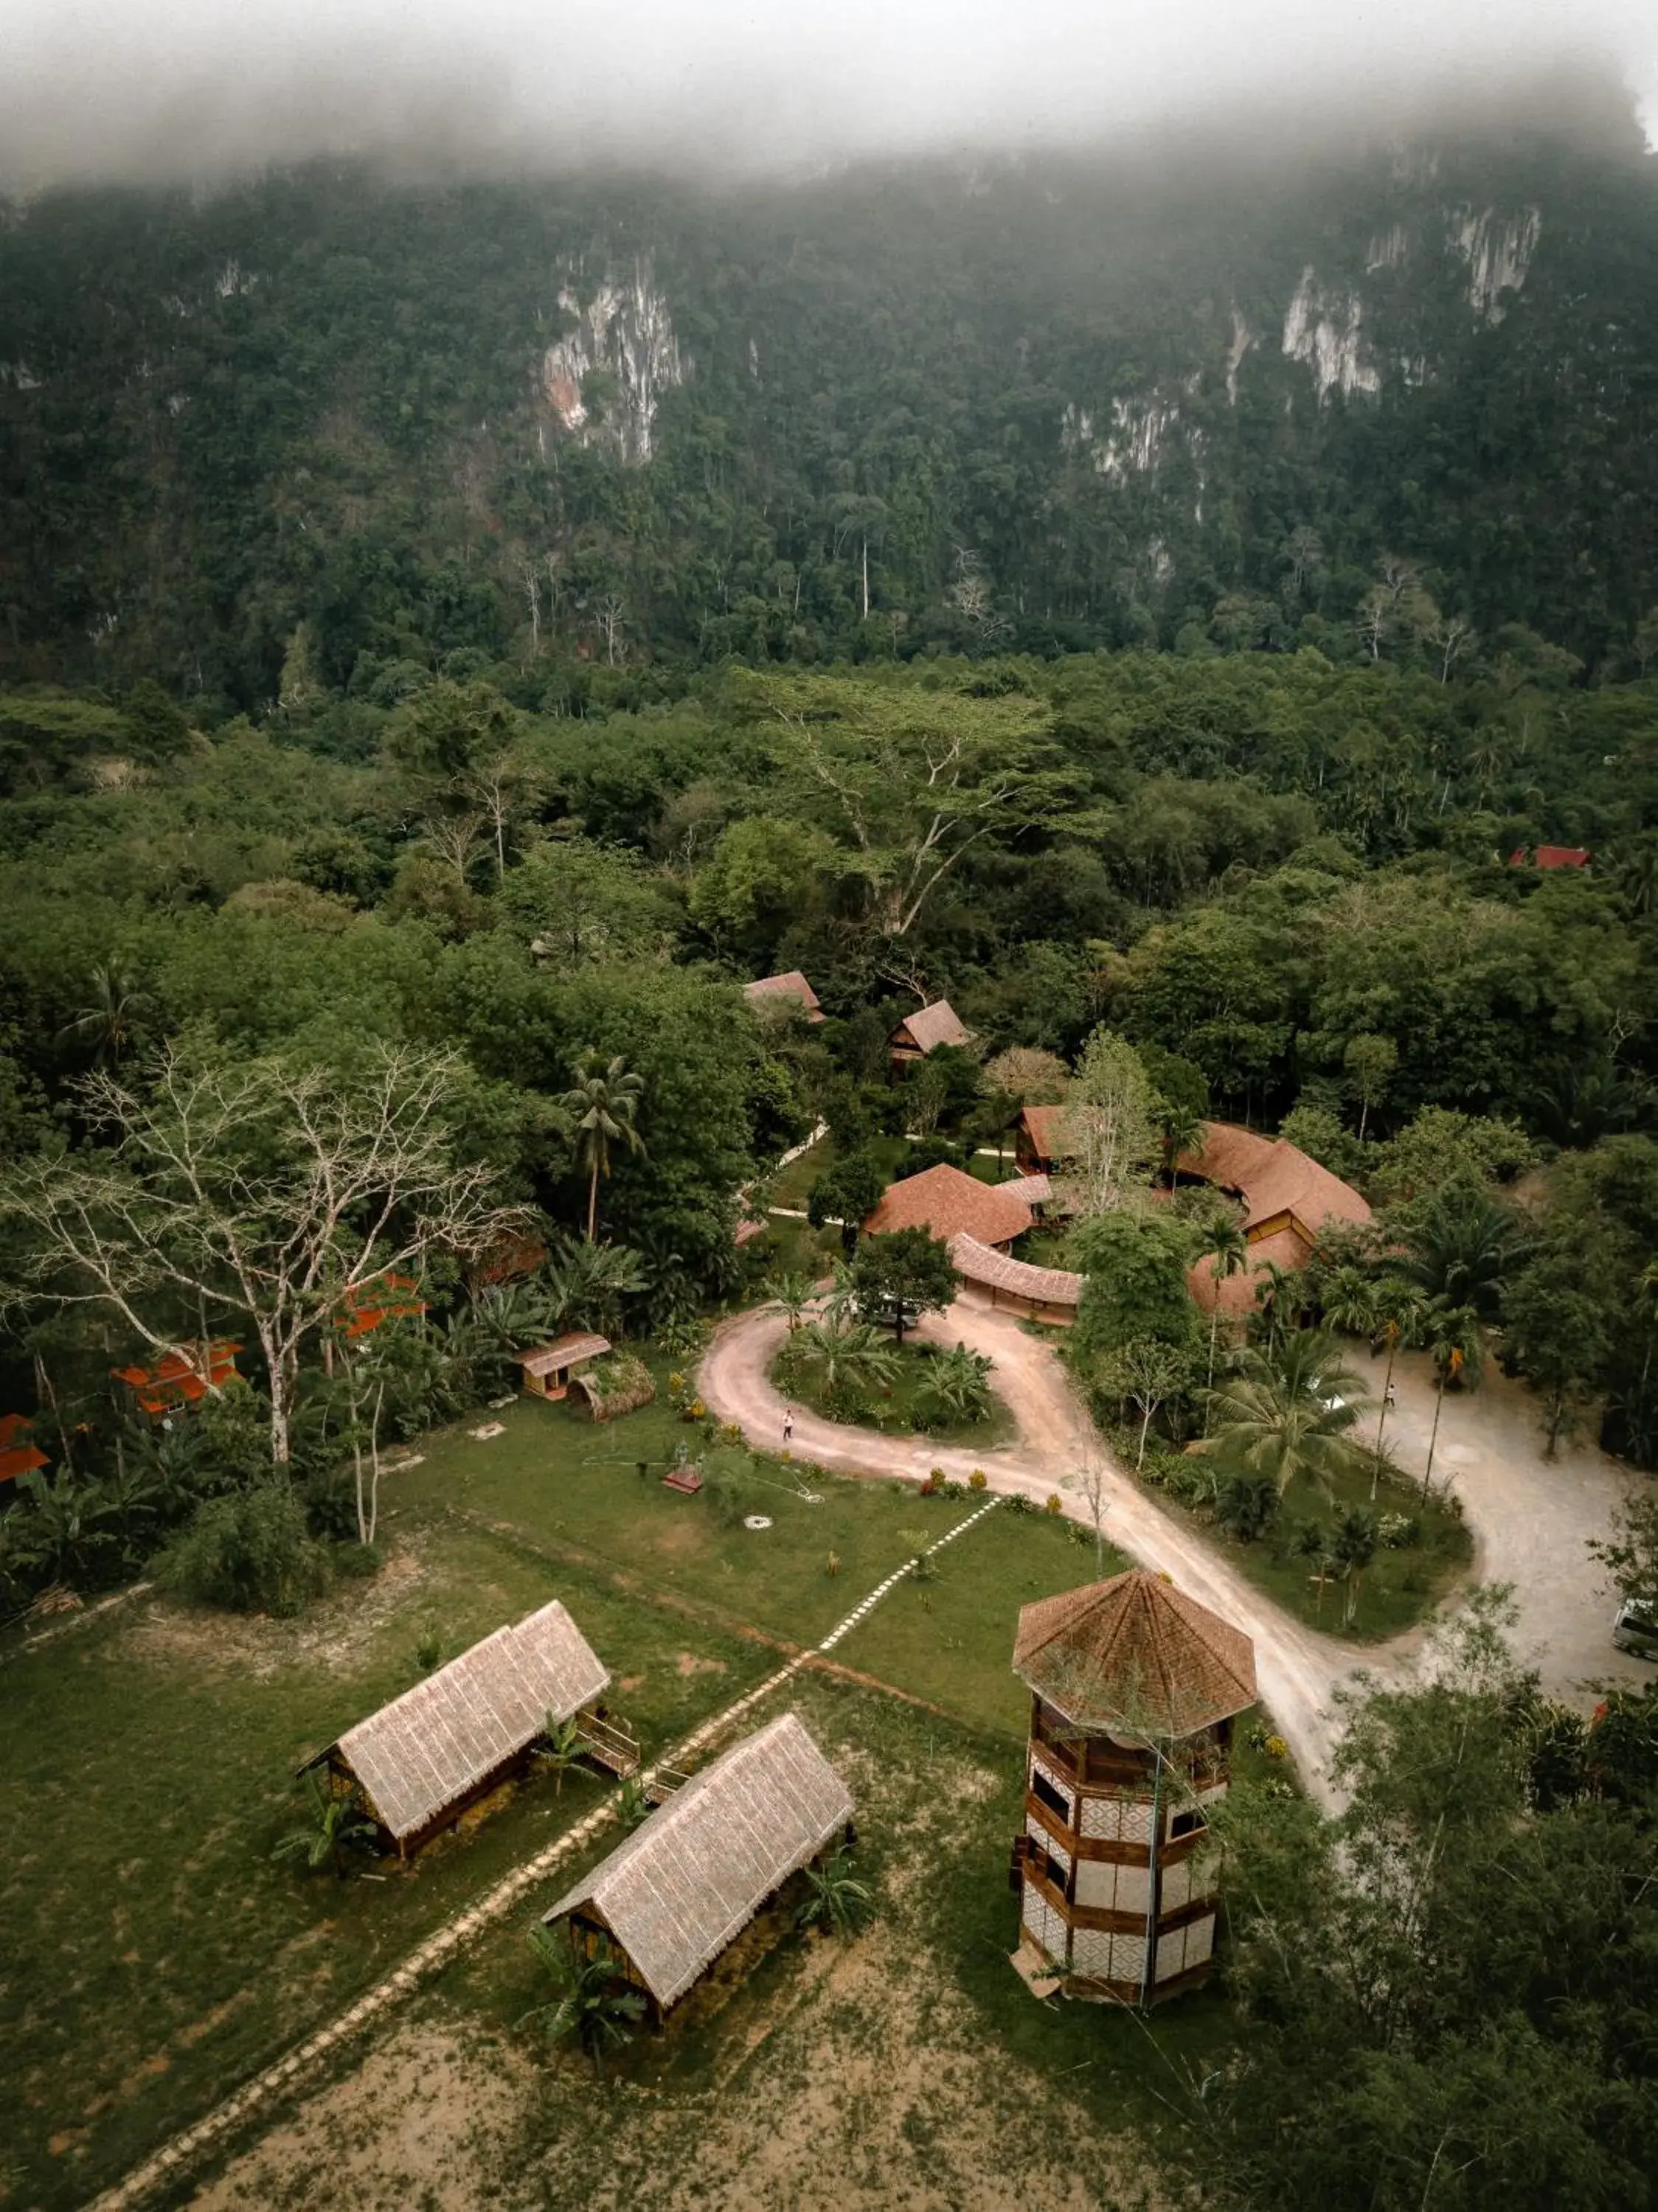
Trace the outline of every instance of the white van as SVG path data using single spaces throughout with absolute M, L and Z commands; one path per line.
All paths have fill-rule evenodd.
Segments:
M 1658 1617 L 1636 1603 L 1627 1602 L 1620 1607 L 1615 1618 L 1612 1632 L 1612 1642 L 1618 1649 L 1649 1660 L 1658 1661 Z

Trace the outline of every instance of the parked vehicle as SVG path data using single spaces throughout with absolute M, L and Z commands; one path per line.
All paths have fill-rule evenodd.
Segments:
M 1619 1607 L 1613 1624 L 1612 1642 L 1618 1649 L 1649 1660 L 1658 1661 L 1658 1617 L 1634 1603 L 1625 1603 Z

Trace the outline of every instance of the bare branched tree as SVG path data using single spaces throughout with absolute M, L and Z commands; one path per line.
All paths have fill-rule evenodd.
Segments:
M 0 1218 L 21 1257 L 3 1304 L 102 1307 L 155 1352 L 177 1347 L 182 1316 L 234 1316 L 255 1336 L 267 1379 L 272 1462 L 285 1468 L 302 1352 L 332 1327 L 352 1296 L 391 1271 L 417 1271 L 437 1251 L 471 1259 L 520 1225 L 518 1212 L 492 1203 L 492 1170 L 456 1162 L 450 1132 L 461 1097 L 462 1065 L 455 1056 L 382 1046 L 350 1077 L 269 1059 L 233 1063 L 169 1048 L 144 1092 L 101 1073 L 82 1087 L 84 1110 L 114 1140 L 107 1150 L 25 1161 L 0 1190 Z

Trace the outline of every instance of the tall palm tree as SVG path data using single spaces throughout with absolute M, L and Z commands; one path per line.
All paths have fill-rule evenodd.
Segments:
M 1379 1287 L 1375 1279 L 1350 1261 L 1337 1267 L 1324 1289 L 1320 1302 L 1326 1325 L 1341 1334 L 1363 1337 L 1373 1345 L 1381 1321 Z
M 589 1051 L 575 1063 L 576 1085 L 559 1097 L 561 1109 L 573 1117 L 577 1164 L 588 1171 L 589 1188 L 586 1236 L 590 1244 L 595 1237 L 598 1188 L 600 1176 L 609 1176 L 612 1146 L 618 1145 L 639 1156 L 646 1150 L 635 1123 L 643 1090 L 643 1078 L 628 1069 L 625 1058 L 619 1054 L 606 1060 L 598 1053 Z
M 1346 1587 L 1344 1626 L 1351 1626 L 1356 1616 L 1359 1592 L 1363 1574 L 1375 1559 L 1379 1536 L 1374 1515 L 1355 1509 L 1338 1517 L 1330 1540 L 1330 1563 L 1342 1573 Z
M 1227 1214 L 1217 1218 L 1210 1231 L 1210 1254 L 1208 1268 L 1215 1285 L 1215 1297 L 1212 1304 L 1206 1387 L 1212 1389 L 1221 1305 L 1220 1287 L 1248 1264 L 1248 1244 L 1241 1225 L 1234 1215 Z
M 1445 1298 L 1435 1298 L 1424 1309 L 1421 1341 L 1433 1356 L 1437 1378 L 1435 1413 L 1422 1492 L 1424 1504 L 1428 1499 L 1444 1395 L 1448 1383 L 1466 1373 L 1478 1373 L 1482 1348 L 1479 1316 L 1472 1305 L 1454 1305 Z
M 1162 1170 L 1167 1188 L 1173 1189 L 1177 1160 L 1182 1153 L 1190 1152 L 1202 1141 L 1206 1125 L 1205 1117 L 1190 1106 L 1164 1100 L 1157 1109 L 1155 1120 L 1162 1152 Z
M 138 1025 L 153 1004 L 149 994 L 141 988 L 131 971 L 114 960 L 94 963 L 90 975 L 90 1001 L 84 1010 L 59 1031 L 60 1041 L 91 1042 L 96 1064 L 101 1066 L 117 1065 L 131 1048 Z
M 1370 1492 L 1371 1503 L 1375 1502 L 1383 1459 L 1383 1434 L 1392 1397 L 1393 1380 L 1398 1350 L 1417 1340 L 1424 1320 L 1425 1303 L 1414 1285 L 1400 1277 L 1388 1277 L 1377 1286 L 1376 1306 L 1379 1328 L 1387 1348 L 1387 1360 L 1378 1420 Z
M 1216 1457 L 1228 1472 L 1267 1477 L 1283 1494 L 1296 1479 L 1309 1479 L 1327 1493 L 1333 1479 L 1355 1470 L 1360 1456 L 1351 1433 L 1358 1419 L 1357 1380 L 1343 1364 L 1339 1350 L 1326 1332 L 1301 1331 L 1283 1339 L 1272 1356 L 1257 1348 L 1244 1352 L 1238 1372 L 1212 1392 L 1215 1421 L 1211 1433 L 1190 1448 L 1193 1453 Z

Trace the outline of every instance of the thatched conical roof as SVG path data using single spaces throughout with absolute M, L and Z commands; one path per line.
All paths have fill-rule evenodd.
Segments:
M 1014 1671 L 1048 1705 L 1079 1726 L 1142 1738 L 1179 1738 L 1249 1707 L 1257 1698 L 1253 1643 L 1248 1637 L 1159 1577 L 1136 1570 L 1026 1606 L 1020 1613 L 1013 1659 Z

